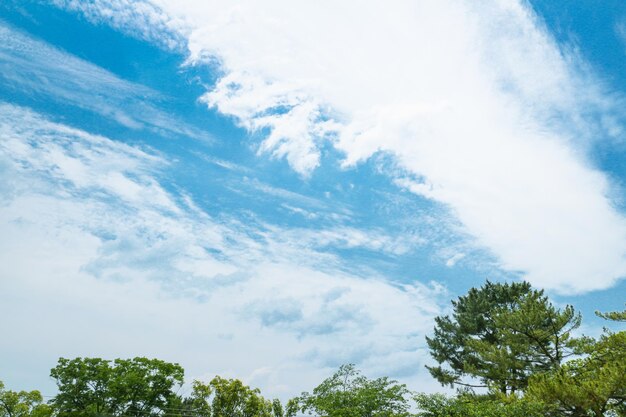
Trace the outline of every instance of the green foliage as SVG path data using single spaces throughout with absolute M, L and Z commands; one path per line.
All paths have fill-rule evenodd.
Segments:
M 199 381 L 194 381 L 192 384 L 192 392 L 190 396 L 181 401 L 181 417 L 212 417 L 212 410 L 210 402 L 212 393 L 213 392 L 212 388 L 209 384 L 205 384 Z
M 51 376 L 56 379 L 59 391 L 52 403 L 59 417 L 131 416 L 148 417 L 164 416 L 169 417 L 285 417 L 285 413 L 279 400 L 269 401 L 262 397 L 258 389 L 252 389 L 236 379 L 227 379 L 217 376 L 207 384 L 197 381 L 193 381 L 191 394 L 185 398 L 178 397 L 173 389 L 183 384 L 184 370 L 178 365 L 154 359 L 139 358 L 110 361 L 96 358 L 77 358 L 72 360 L 61 358 L 57 366 L 51 370 Z
M 276 404 L 269 401 L 260 395 L 260 390 L 251 388 L 243 384 L 240 380 L 234 379 L 226 379 L 216 376 L 209 384 L 213 392 L 212 409 L 212 417 L 280 417 L 282 414 L 282 407 L 279 407 L 281 403 Z
M 259 390 L 250 388 L 237 379 L 227 379 L 216 376 L 207 384 L 195 380 L 192 387 L 192 394 L 187 398 L 183 400 L 182 406 L 185 411 L 181 413 L 181 417 L 284 417 L 284 410 L 279 400 L 270 401 L 261 396 Z
M 140 415 L 144 417 L 159 416 L 169 409 L 180 405 L 180 400 L 174 391 L 174 387 L 181 386 L 183 382 L 184 370 L 177 364 L 172 364 L 159 360 L 138 357 L 133 359 L 117 359 L 113 362 L 97 358 L 78 358 L 71 360 L 63 358 L 59 359 L 57 366 L 51 370 L 51 377 L 56 380 L 59 392 L 51 402 L 57 411 L 59 417 L 69 416 L 73 417 Z
M 560 368 L 543 374 L 539 374 L 532 377 L 528 388 L 528 396 L 552 404 L 563 416 L 583 417 L 626 416 L 626 332 L 611 333 L 607 331 L 598 341 L 586 342 L 582 347 L 585 357 L 567 362 Z
M 354 365 L 342 365 L 334 375 L 324 381 L 314 389 L 312 394 L 305 392 L 296 400 L 301 411 L 323 417 L 402 417 L 409 416 L 409 406 L 407 398 L 409 392 L 405 386 L 385 377 L 371 380 L 361 375 L 359 371 L 355 369 Z
M 428 368 L 432 375 L 443 385 L 457 386 L 486 387 L 505 394 L 524 390 L 532 374 L 558 368 L 564 359 L 571 355 L 574 342 L 570 333 L 579 326 L 581 318 L 570 305 L 561 311 L 554 307 L 542 291 L 535 290 L 526 282 L 508 284 L 492 283 L 488 281 L 480 289 L 473 288 L 465 295 L 452 302 L 453 316 L 437 316 L 433 337 L 426 338 L 432 356 L 440 365 Z
M 415 396 L 416 405 L 420 410 L 417 414 L 418 417 L 544 417 L 553 416 L 547 408 L 541 402 L 535 402 L 516 396 L 503 396 L 499 397 L 464 395 L 454 398 L 447 397 L 441 394 L 435 394 L 431 395 L 423 394 L 419 394 Z
M 617 321 L 626 321 L 626 310 L 625 310 L 621 312 L 610 312 L 606 313 L 596 312 L 596 316 L 597 315 L 608 320 Z
M 4 383 L 0 380 L 0 417 L 51 417 L 53 408 L 43 403 L 43 398 L 39 391 L 21 391 L 17 392 L 5 389 Z
M 297 414 L 300 409 L 299 398 L 291 398 L 287 403 L 285 407 L 284 412 L 285 417 L 293 417 L 297 415 Z

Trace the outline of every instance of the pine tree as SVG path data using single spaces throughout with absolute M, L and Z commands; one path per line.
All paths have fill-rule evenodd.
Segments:
M 565 358 L 573 354 L 574 341 L 570 333 L 580 325 L 581 317 L 570 305 L 561 310 L 554 307 L 541 290 L 534 290 L 528 282 L 506 284 L 487 282 L 480 288 L 473 288 L 465 295 L 452 302 L 453 312 L 451 316 L 437 316 L 433 337 L 426 338 L 432 356 L 440 365 L 427 368 L 441 384 L 453 386 L 485 387 L 506 394 L 526 389 L 530 375 L 558 368 Z

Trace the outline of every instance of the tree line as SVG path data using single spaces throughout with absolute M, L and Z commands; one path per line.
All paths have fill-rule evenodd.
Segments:
M 487 281 L 481 288 L 475 288 L 452 302 L 451 314 L 435 318 L 434 333 L 425 340 L 436 365 L 427 367 L 431 375 L 443 385 L 457 388 L 454 396 L 411 392 L 405 385 L 387 377 L 372 379 L 365 377 L 353 364 L 344 365 L 310 392 L 305 392 L 285 403 L 265 398 L 258 389 L 247 386 L 238 379 L 228 379 L 217 376 L 209 382 L 193 381 L 190 394 L 185 396 L 177 393 L 184 382 L 184 370 L 180 365 L 156 359 L 143 358 L 106 360 L 98 358 L 60 359 L 49 375 L 57 382 L 58 394 L 46 402 L 38 391 L 10 391 L 0 381 L 0 417 L 294 417 L 300 415 L 330 417 L 626 417 L 626 331 L 613 332 L 605 328 L 601 337 L 576 336 L 575 331 L 581 326 L 581 315 L 570 305 L 558 309 L 544 293 L 525 282 L 495 283 Z M 626 321 L 625 312 L 596 313 L 607 320 Z

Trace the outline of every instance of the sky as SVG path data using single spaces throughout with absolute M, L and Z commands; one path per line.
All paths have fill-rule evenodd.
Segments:
M 188 380 L 233 376 L 261 389 L 265 395 L 284 399 L 311 389 L 343 363 L 355 363 L 367 376 L 391 376 L 422 392 L 440 390 L 424 367 L 432 363 L 424 339 L 432 330 L 434 317 L 450 312 L 450 301 L 486 281 L 526 281 L 544 290 L 558 306 L 573 305 L 583 314 L 582 334 L 597 335 L 605 324 L 593 311 L 623 310 L 626 292 L 626 4 L 619 0 L 566 2 L 551 0 L 425 0 L 317 2 L 192 0 L 6 0 L 0 3 L 0 316 L 0 378 L 11 389 L 40 389 L 44 395 L 54 395 L 55 385 L 48 375 L 59 357 L 155 357 L 183 365 Z

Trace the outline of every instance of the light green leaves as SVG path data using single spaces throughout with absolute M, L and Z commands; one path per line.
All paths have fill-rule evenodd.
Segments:
M 302 412 L 322 417 L 406 417 L 410 416 L 408 398 L 409 391 L 406 386 L 386 377 L 371 380 L 362 375 L 352 364 L 341 366 L 338 371 L 315 388 L 312 393 L 305 392 L 296 400 Z
M 43 403 L 43 398 L 39 391 L 23 391 L 17 392 L 5 389 L 4 384 L 0 380 L 0 417 L 51 417 L 53 408 Z

